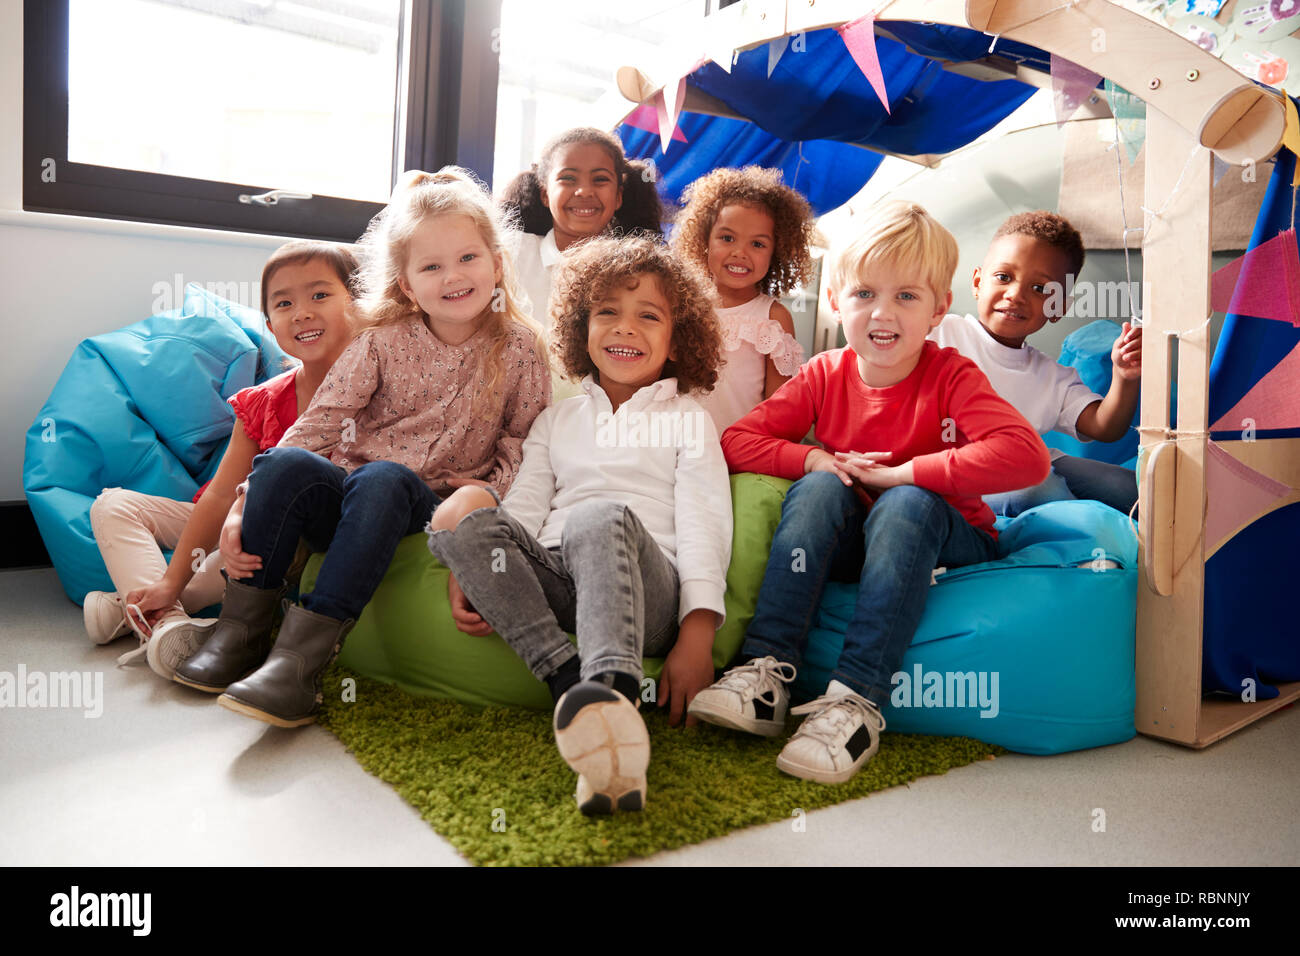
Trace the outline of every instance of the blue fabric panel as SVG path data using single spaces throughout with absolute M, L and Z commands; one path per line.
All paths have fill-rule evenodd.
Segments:
M 739 168 L 749 165 L 780 169 L 785 183 L 805 196 L 817 216 L 845 204 L 876 171 L 884 155 L 851 145 L 826 141 L 792 143 L 777 139 L 750 123 L 684 112 L 678 124 L 689 142 L 672 141 L 665 159 L 658 134 L 622 125 L 619 130 L 628 157 L 653 159 L 660 173 L 659 188 L 663 198 L 679 206 L 684 188 L 717 167 Z
M 1225 414 L 1269 371 L 1279 363 L 1300 341 L 1300 329 L 1284 322 L 1247 316 L 1227 315 L 1211 364 L 1209 388 L 1209 421 L 1211 425 Z M 1291 183 L 1297 158 L 1284 147 L 1278 152 L 1274 168 L 1249 246 L 1251 250 L 1295 225 L 1291 217 L 1292 190 Z M 1300 437 L 1300 428 L 1259 431 L 1257 437 Z M 1212 437 L 1231 439 L 1240 437 L 1240 430 L 1215 432 Z
M 889 731 L 968 736 L 1025 753 L 1048 754 L 1118 743 L 1135 736 L 1133 713 L 1136 699 L 1134 661 L 1138 546 L 1128 518 L 1095 501 L 1066 501 L 1039 506 L 1005 523 L 998 542 L 1002 560 L 949 571 L 931 588 L 924 615 L 899 671 L 913 676 L 919 664 L 922 673 L 985 673 L 987 690 L 997 674 L 997 714 L 992 707 L 952 706 L 892 706 L 884 711 Z M 822 692 L 839 657 L 856 599 L 856 584 L 830 583 L 827 587 L 795 686 L 796 694 L 808 698 Z M 1074 566 L 1104 556 L 1121 567 L 1105 570 Z
M 1206 562 L 1204 614 L 1203 687 L 1206 691 L 1222 691 L 1240 698 L 1246 678 L 1255 681 L 1257 699 L 1269 699 L 1279 695 L 1274 683 L 1300 680 L 1300 630 L 1293 601 L 1295 587 L 1291 545 L 1300 539 L 1300 502 L 1271 512 L 1239 532 Z

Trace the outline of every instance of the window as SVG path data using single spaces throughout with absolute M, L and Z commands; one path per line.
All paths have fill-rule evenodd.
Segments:
M 500 5 L 492 0 L 28 0 L 25 6 L 24 209 L 352 241 L 386 200 L 398 170 L 458 163 L 489 173 L 474 157 L 492 150 L 475 139 L 484 135 L 479 111 L 495 109 L 495 60 L 489 38 Z M 491 103 L 476 94 L 484 71 L 492 75 Z

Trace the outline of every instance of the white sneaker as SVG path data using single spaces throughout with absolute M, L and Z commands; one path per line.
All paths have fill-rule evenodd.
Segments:
M 650 746 L 648 731 L 635 705 L 617 691 L 598 681 L 581 681 L 568 690 L 557 703 L 553 718 L 553 727 L 558 749 L 564 760 L 578 775 L 575 797 L 582 813 L 589 815 L 641 810 L 645 807 Z
M 786 686 L 795 679 L 797 672 L 793 665 L 777 661 L 773 656 L 752 659 L 748 664 L 732 668 L 719 681 L 695 695 L 687 712 L 709 723 L 762 736 L 778 736 L 784 732 L 790 693 Z
M 793 709 L 792 714 L 809 714 L 777 758 L 777 768 L 799 778 L 829 784 L 842 783 L 852 778 L 878 751 L 880 734 L 885 728 L 885 719 L 875 705 L 854 692 L 835 696 L 824 696 Z
M 98 645 L 106 644 L 130 632 L 131 628 L 126 618 L 122 598 L 116 593 L 111 592 L 91 591 L 86 596 L 83 603 L 83 619 L 87 635 L 92 642 Z
M 160 622 L 153 630 L 151 636 L 145 645 L 147 663 L 154 672 L 169 681 L 174 679 L 177 667 L 193 656 L 206 640 L 218 619 L 214 618 L 204 619 L 177 618 Z

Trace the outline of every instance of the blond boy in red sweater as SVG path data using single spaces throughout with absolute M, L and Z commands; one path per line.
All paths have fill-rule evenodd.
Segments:
M 921 619 L 934 567 L 958 567 L 998 558 L 993 515 L 980 496 L 1037 484 L 1049 473 L 1049 455 L 1039 435 L 1013 407 L 998 396 L 974 362 L 925 339 L 948 311 L 958 255 L 955 238 L 917 204 L 891 201 L 871 209 L 857 236 L 831 255 L 829 282 L 830 306 L 844 327 L 848 347 L 817 354 L 778 392 L 724 432 L 721 443 L 730 469 L 796 479 L 785 499 L 753 619 L 741 652 L 750 663 L 734 668 L 694 698 L 689 711 L 703 721 L 770 737 L 784 733 L 789 691 L 827 580 L 858 580 L 858 599 L 837 667 L 822 697 L 791 711 L 808 715 L 777 759 L 778 768 L 797 777 L 833 784 L 849 780 L 876 752 L 895 673 Z M 799 444 L 811 426 L 822 448 Z

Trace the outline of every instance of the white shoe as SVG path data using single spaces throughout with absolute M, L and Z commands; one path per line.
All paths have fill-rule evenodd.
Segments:
M 83 601 L 83 619 L 87 635 L 92 642 L 98 645 L 106 644 L 130 632 L 131 628 L 125 616 L 125 609 L 121 598 L 116 592 L 89 591 Z
M 588 815 L 641 810 L 645 807 L 650 746 L 647 729 L 635 705 L 620 693 L 598 681 L 581 681 L 564 694 L 557 703 L 553 719 L 553 726 L 558 749 L 564 760 L 578 775 L 575 795 L 581 812 Z
M 217 622 L 217 618 L 203 619 L 178 618 L 162 621 L 153 628 L 152 635 L 145 645 L 147 663 L 154 672 L 169 681 L 174 679 L 177 667 L 193 656 L 206 640 Z
M 878 751 L 880 734 L 885 728 L 885 719 L 875 705 L 854 692 L 836 696 L 824 696 L 793 709 L 792 714 L 809 714 L 777 758 L 777 768 L 799 778 L 829 784 L 842 783 L 852 778 Z
M 777 661 L 774 657 L 768 656 L 728 670 L 717 682 L 695 695 L 687 712 L 710 723 L 763 736 L 778 736 L 784 732 L 790 693 L 786 686 L 795 679 L 797 672 L 793 665 Z

